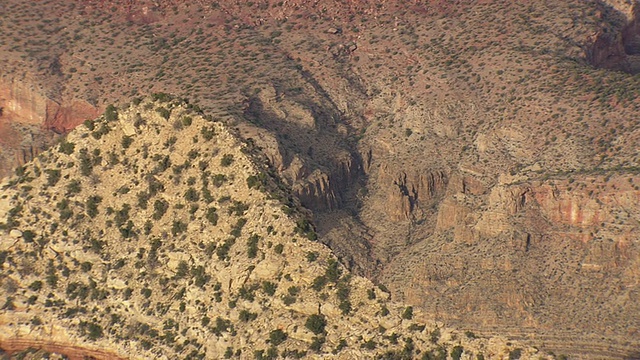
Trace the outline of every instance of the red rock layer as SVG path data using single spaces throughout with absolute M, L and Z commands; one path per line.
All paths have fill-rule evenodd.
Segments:
M 83 360 L 87 359 L 104 360 L 124 360 L 126 359 L 106 351 L 79 347 L 69 344 L 65 344 L 27 339 L 17 339 L 0 339 L 0 349 L 4 351 L 9 355 L 29 349 L 41 349 L 46 351 L 65 355 L 71 360 Z

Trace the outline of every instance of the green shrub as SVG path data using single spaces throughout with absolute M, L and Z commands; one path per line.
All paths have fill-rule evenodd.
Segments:
M 349 299 L 350 291 L 349 283 L 346 281 L 341 281 L 337 286 L 337 290 L 336 294 L 339 300 L 341 301 L 345 301 Z
M 206 126 L 203 126 L 201 130 L 201 133 L 204 139 L 207 141 L 211 140 L 215 134 L 215 133 L 214 129 Z
M 352 306 L 349 300 L 345 300 L 340 302 L 339 306 L 338 306 L 341 311 L 343 315 L 347 315 L 351 312 L 352 308 Z
M 305 327 L 312 332 L 317 335 L 324 333 L 327 323 L 324 315 L 320 314 L 313 314 L 308 317 L 305 323 Z
M 199 287 L 202 288 L 208 283 L 211 277 L 207 275 L 205 271 L 204 266 L 200 265 L 195 267 L 194 266 L 191 270 L 191 274 L 193 278 L 194 276 L 194 284 Z
M 376 294 L 374 289 L 368 289 L 367 292 L 367 296 L 369 300 L 373 300 L 376 299 Z
M 152 290 L 148 288 L 142 288 L 140 292 L 145 298 L 149 298 L 152 294 Z
M 230 235 L 231 235 L 236 238 L 241 236 L 241 233 L 243 228 L 247 222 L 247 219 L 244 218 L 240 218 L 236 223 L 232 229 Z
M 521 358 L 522 353 L 522 349 L 518 348 L 514 349 L 509 352 L 509 360 L 517 360 Z
M 90 131 L 93 131 L 95 127 L 95 124 L 93 120 L 88 120 L 90 119 L 83 121 L 84 126 Z
M 169 119 L 170 115 L 170 111 L 164 107 L 158 107 L 157 106 L 156 111 L 161 117 L 165 119 Z
M 264 281 L 262 284 L 262 288 L 265 293 L 270 296 L 272 296 L 275 294 L 277 287 L 278 286 L 274 283 L 269 281 Z
M 247 252 L 247 256 L 250 258 L 254 258 L 257 256 L 258 250 L 258 243 L 261 237 L 256 234 L 252 234 L 247 241 L 247 248 L 248 246 Z
M 318 352 L 322 349 L 322 347 L 325 342 L 325 338 L 321 336 L 316 336 L 318 337 L 314 337 L 312 342 L 309 347 L 311 349 L 310 350 Z
M 27 287 L 31 290 L 35 292 L 39 291 L 42 287 L 43 285 L 42 281 L 38 280 L 37 280 L 33 282 Z
M 228 253 L 235 242 L 235 238 L 232 237 L 224 241 L 222 245 L 221 245 L 216 248 L 216 254 L 220 260 L 224 260 L 228 257 Z
M 248 311 L 243 309 L 244 310 L 241 310 L 239 314 L 239 318 L 241 321 L 248 322 L 256 319 L 257 318 L 257 314 L 256 313 L 252 313 Z
M 208 209 L 206 215 L 206 219 L 214 226 L 216 226 L 218 222 L 219 217 L 217 213 L 217 209 L 214 207 L 212 207 Z
M 61 171 L 56 169 L 52 170 L 47 169 L 49 170 L 45 170 L 45 172 L 47 176 L 47 185 L 50 186 L 54 186 L 57 184 L 61 177 Z
M 33 231 L 29 230 L 25 230 L 22 232 L 22 236 L 23 240 L 27 243 L 29 243 L 33 242 L 36 234 Z
M 309 253 L 308 251 L 306 255 L 307 261 L 312 262 L 314 261 L 318 258 L 319 254 L 318 253 L 314 251 L 310 251 Z
M 234 159 L 233 155 L 231 154 L 224 154 L 222 158 L 220 164 L 221 166 L 226 167 L 230 166 L 233 163 Z
M 154 212 L 153 216 L 152 216 L 154 220 L 160 220 L 169 208 L 169 203 L 164 200 L 156 200 L 154 203 Z
M 283 303 L 287 306 L 288 306 L 296 302 L 296 297 L 288 295 L 284 295 L 282 299 L 283 299 Z
M 15 175 L 19 177 L 21 177 L 25 175 L 26 169 L 24 166 L 19 166 L 15 168 Z
M 150 195 L 148 192 L 142 191 L 144 192 L 139 192 L 137 195 L 137 203 L 139 208 L 143 209 L 147 209 L 148 205 L 148 200 L 150 199 Z
M 123 136 L 121 143 L 122 147 L 125 149 L 129 148 L 130 146 L 133 142 L 133 137 L 129 136 Z
M 128 221 L 129 221 L 130 217 L 129 213 L 131 209 L 131 205 L 124 203 L 126 204 L 123 204 L 121 209 L 116 212 L 115 215 L 114 219 L 117 227 L 121 227 L 122 226 Z
M 435 344 L 436 343 L 439 341 L 441 333 L 440 332 L 439 328 L 435 328 L 430 334 L 430 341 Z
M 249 175 L 251 176 L 247 177 L 247 185 L 249 189 L 254 188 L 254 187 L 259 188 L 261 184 L 259 178 L 253 175 Z
M 82 263 L 81 263 L 80 267 L 83 272 L 87 272 L 91 270 L 92 268 L 92 263 L 88 262 L 84 262 Z
M 69 155 L 73 153 L 75 149 L 75 144 L 70 142 L 68 142 L 65 140 L 66 141 L 62 141 L 59 145 L 59 151 L 62 153 Z
M 95 218 L 98 214 L 99 212 L 97 207 L 100 202 L 101 204 L 102 198 L 102 197 L 96 195 L 92 195 L 87 198 L 86 203 L 86 207 L 85 205 L 87 215 L 91 218 Z
M 113 104 L 112 106 L 111 104 L 107 106 L 105 112 L 105 118 L 108 122 L 112 122 L 113 121 L 118 120 L 118 114 L 117 109 Z
M 269 341 L 273 346 L 277 346 L 281 344 L 288 339 L 288 334 L 280 329 L 276 329 L 276 330 L 271 331 L 269 335 Z
M 197 191 L 192 187 L 191 187 L 185 192 L 184 196 L 187 201 L 193 202 L 197 202 L 199 199 L 199 195 Z
M 250 209 L 248 205 L 240 201 L 235 201 L 234 200 L 233 205 L 229 206 L 228 211 L 229 215 L 234 214 L 234 212 L 236 216 L 240 216 L 244 215 L 247 210 Z
M 62 220 L 66 220 L 72 217 L 73 216 L 73 212 L 69 207 L 69 201 L 66 199 L 62 200 L 56 204 L 56 208 L 59 210 L 60 214 L 60 219 Z
M 174 221 L 172 225 L 172 227 L 171 231 L 173 236 L 175 236 L 186 231 L 187 229 L 187 224 L 184 223 L 180 221 Z
M 336 283 L 339 279 L 341 275 L 341 269 L 339 268 L 339 264 L 337 260 L 331 257 L 328 261 L 328 265 L 326 270 L 325 272 L 325 276 L 328 282 L 331 282 Z
M 89 176 L 92 172 L 93 166 L 94 166 L 89 154 L 88 153 L 86 149 L 82 149 L 80 152 L 79 156 L 80 164 L 80 171 L 83 176 Z
M 443 348 L 440 345 L 435 351 L 434 353 L 434 350 L 426 351 L 428 352 L 423 353 L 422 360 L 446 360 L 447 358 L 447 351 Z
M 458 345 L 458 346 L 453 347 L 452 351 L 451 352 L 451 356 L 452 360 L 460 360 L 461 357 L 464 351 L 464 349 L 463 347 Z
M 81 185 L 80 181 L 76 180 L 71 180 L 67 186 L 67 189 L 68 193 L 72 194 L 76 194 L 81 192 Z
M 219 187 L 223 185 L 226 180 L 226 176 L 223 174 L 217 174 L 213 176 L 212 177 L 212 184 L 217 187 Z
M 221 317 L 217 317 L 216 320 L 216 324 L 214 328 L 212 329 L 215 334 L 219 336 L 220 336 L 222 332 L 226 332 L 230 330 L 233 326 L 229 320 L 227 319 L 222 319 Z
M 159 92 L 161 93 L 153 93 L 151 96 L 153 101 L 156 101 L 162 103 L 168 102 L 172 100 L 174 98 L 170 95 L 165 93 Z
M 97 140 L 99 140 L 103 136 L 107 134 L 111 131 L 110 127 L 105 123 L 100 124 L 100 128 L 96 129 L 92 132 L 92 137 L 93 137 Z
M 367 349 L 369 350 L 373 350 L 377 347 L 377 343 L 372 339 L 371 339 L 361 344 L 361 348 Z
M 409 320 L 413 318 L 413 310 L 412 306 L 407 306 L 404 310 L 402 314 L 402 318 L 405 319 Z
M 327 282 L 327 280 L 325 276 L 319 276 L 315 278 L 312 284 L 311 288 L 318 292 L 322 290 L 326 284 Z
M 103 335 L 103 331 L 102 327 L 98 324 L 97 323 L 81 321 L 79 325 L 80 327 L 81 334 L 86 336 L 90 339 L 94 341 L 102 337 Z
M 284 250 L 284 245 L 282 244 L 278 244 L 274 246 L 274 252 L 278 254 L 282 254 Z

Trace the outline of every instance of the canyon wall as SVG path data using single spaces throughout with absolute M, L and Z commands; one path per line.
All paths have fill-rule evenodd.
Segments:
M 21 123 L 35 125 L 41 125 L 47 117 L 48 99 L 42 94 L 42 90 L 36 87 L 27 80 L 22 81 L 0 77 L 0 108 L 2 108 L 2 118 Z
M 582 352 L 614 357 L 629 350 L 623 339 L 614 335 L 623 333 L 635 337 L 640 336 L 640 328 L 634 325 L 633 314 L 640 310 L 634 299 L 640 282 L 639 229 L 636 220 L 640 215 L 636 205 L 640 199 L 640 177 L 634 174 L 564 176 L 553 179 L 540 180 L 521 178 L 517 181 L 498 182 L 484 192 L 481 186 L 467 187 L 465 183 L 482 182 L 477 178 L 468 174 L 453 173 L 449 177 L 446 193 L 437 205 L 437 213 L 426 221 L 435 223 L 433 232 L 424 240 L 406 240 L 409 246 L 384 267 L 382 279 L 402 299 L 425 309 L 436 319 L 479 332 L 518 327 L 518 334 L 535 333 L 542 340 L 546 335 L 556 348 L 576 354 Z M 585 333 L 583 338 L 563 339 L 558 330 L 564 326 L 583 326 L 590 329 L 607 328 L 603 335 L 612 344 L 610 350 L 598 349 L 586 339 L 597 333 Z M 584 301 L 578 306 L 567 298 L 601 299 L 597 301 Z M 395 220 L 394 212 L 404 208 L 398 206 L 386 216 Z M 613 300 L 606 295 L 614 292 L 620 294 Z M 388 193 L 391 197 L 396 190 L 389 189 Z
M 622 71 L 633 74 L 640 73 L 640 6 L 637 2 L 632 6 L 619 6 L 614 9 L 620 12 L 619 16 L 627 23 L 620 27 L 603 26 L 602 30 L 595 34 L 590 39 L 591 43 L 586 50 L 586 58 L 589 63 L 598 68 L 602 68 Z
M 53 143 L 57 135 L 66 133 L 87 119 L 95 118 L 100 112 L 98 108 L 81 99 L 51 99 L 45 95 L 45 90 L 32 79 L 25 77 L 19 79 L 1 75 L 0 83 L 0 176 L 5 176 L 14 168 L 28 162 Z

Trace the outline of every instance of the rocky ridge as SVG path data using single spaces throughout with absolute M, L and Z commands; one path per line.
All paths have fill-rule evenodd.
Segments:
M 0 283 L 4 305 L 0 311 L 0 348 L 15 352 L 19 344 L 36 345 L 53 352 L 73 346 L 97 358 L 261 358 L 414 358 L 474 358 L 481 355 L 491 358 L 542 356 L 535 350 L 501 338 L 483 338 L 450 330 L 427 320 L 420 311 L 389 301 L 389 295 L 362 277 L 349 274 L 327 247 L 315 241 L 315 231 L 293 198 L 264 165 L 265 158 L 214 117 L 200 115 L 190 104 L 158 93 L 153 99 L 139 99 L 119 109 L 109 106 L 104 115 L 77 128 L 51 150 L 45 151 L 4 181 L 0 200 L 4 229 L 0 237 Z

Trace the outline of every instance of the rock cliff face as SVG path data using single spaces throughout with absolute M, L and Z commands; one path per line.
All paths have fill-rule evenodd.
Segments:
M 388 202 L 386 207 L 387 213 L 391 219 L 399 221 L 408 220 L 412 218 L 413 212 L 419 209 L 425 209 L 432 206 L 437 203 L 439 197 L 444 194 L 447 187 L 447 175 L 442 171 L 434 171 L 423 173 L 413 170 L 409 175 L 404 171 L 400 171 L 394 170 L 392 166 L 386 163 L 381 165 L 377 175 L 379 184 L 388 191 Z
M 6 175 L 17 166 L 21 166 L 32 159 L 40 152 L 52 144 L 56 134 L 65 134 L 87 119 L 91 119 L 98 115 L 98 109 L 84 100 L 76 100 L 66 101 L 54 100 L 46 96 L 44 89 L 35 85 L 36 81 L 27 77 L 19 79 L 3 75 L 0 79 L 0 119 L 3 129 L 0 133 L 0 142 L 2 158 L 0 169 L 0 176 Z
M 592 43 L 587 52 L 587 60 L 596 67 L 622 71 L 633 74 L 640 73 L 640 5 L 635 1 L 626 17 L 626 23 L 621 27 L 605 28 L 592 37 Z
M 0 77 L 0 107 L 3 109 L 2 116 L 17 122 L 35 125 L 41 125 L 47 117 L 48 99 L 41 92 L 42 90 L 35 87 L 26 80 L 22 81 Z
M 280 90 L 272 85 L 264 88 L 254 97 L 248 99 L 243 116 L 251 123 L 274 132 L 266 133 L 248 124 L 242 124 L 244 136 L 250 138 L 263 149 L 272 163 L 282 174 L 304 205 L 313 210 L 321 212 L 335 210 L 344 206 L 346 193 L 354 187 L 363 173 L 361 162 L 358 155 L 345 140 L 348 135 L 348 129 L 343 125 L 338 126 L 341 115 L 340 111 L 327 95 L 316 91 L 311 82 L 301 84 L 312 96 L 302 97 Z M 304 154 L 291 154 L 290 148 L 304 149 Z M 281 139 L 274 139 L 274 133 L 281 134 Z
M 17 79 L 4 76 L 0 78 L 0 106 L 3 110 L 1 114 L 3 118 L 13 122 L 24 124 L 41 126 L 45 129 L 54 131 L 58 133 L 64 133 L 69 131 L 86 120 L 94 118 L 98 115 L 99 111 L 96 107 L 83 100 L 55 100 L 48 97 L 44 94 L 44 89 L 35 85 L 35 81 L 29 78 Z
M 613 176 L 584 176 L 580 182 L 567 177 L 552 180 L 530 181 L 520 178 L 517 182 L 498 183 L 485 195 L 472 193 L 461 186 L 459 176 L 452 176 L 445 196 L 438 206 L 434 233 L 426 240 L 410 247 L 406 253 L 401 253 L 386 267 L 384 278 L 387 283 L 398 283 L 396 276 L 410 276 L 413 287 L 393 287 L 393 293 L 400 294 L 405 301 L 430 309 L 432 315 L 453 324 L 488 329 L 503 326 L 535 330 L 543 343 L 554 344 L 554 336 L 545 337 L 547 331 L 562 326 L 569 318 L 588 327 L 604 323 L 612 329 L 610 335 L 623 331 L 637 333 L 640 329 L 618 314 L 619 308 L 591 303 L 582 304 L 577 318 L 561 315 L 547 316 L 559 310 L 569 312 L 571 307 L 566 301 L 567 294 L 582 296 L 620 291 L 623 298 L 634 298 L 637 293 L 639 256 L 637 239 L 640 231 L 633 219 L 640 215 L 634 205 L 640 198 L 637 174 L 623 174 Z M 574 353 L 597 354 L 604 356 L 633 352 L 633 347 L 616 337 L 609 338 L 611 349 L 605 350 L 587 340 L 600 335 L 585 333 L 585 337 L 563 345 Z M 502 283 L 500 290 L 472 285 L 477 282 L 483 284 Z M 634 303 L 621 300 L 620 306 L 627 311 L 638 307 Z M 424 289 L 429 295 L 446 301 L 425 300 Z M 576 283 L 582 284 L 580 289 L 573 288 Z M 466 314 L 462 318 L 452 314 Z

